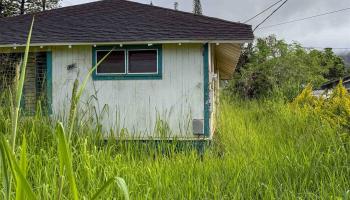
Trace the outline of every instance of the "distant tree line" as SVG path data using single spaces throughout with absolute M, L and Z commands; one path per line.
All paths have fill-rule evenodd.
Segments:
M 0 0 L 0 18 L 21 15 L 25 14 L 38 12 L 41 11 L 48 10 L 59 7 L 62 0 Z
M 341 57 L 344 59 L 346 67 L 349 69 L 350 67 L 350 52 L 348 52 L 340 54 L 340 58 Z
M 269 37 L 257 39 L 253 44 L 243 48 L 242 55 L 234 76 L 227 89 L 233 95 L 238 95 L 244 98 L 256 98 L 267 97 L 273 95 L 280 95 L 289 99 L 295 98 L 306 85 L 311 84 L 316 88 L 326 81 L 341 78 L 349 73 L 342 58 L 338 56 L 329 48 L 322 51 L 316 50 L 310 50 L 303 48 L 300 44 L 296 43 L 288 44 L 285 41 L 277 39 L 274 35 Z

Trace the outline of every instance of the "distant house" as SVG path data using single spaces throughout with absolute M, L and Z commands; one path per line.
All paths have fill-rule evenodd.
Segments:
M 332 94 L 332 90 L 340 83 L 340 80 L 344 81 L 343 82 L 344 87 L 350 92 L 350 76 L 346 76 L 341 79 L 336 79 L 336 80 L 329 81 L 323 84 L 318 90 L 314 90 L 313 93 L 314 95 L 319 97 L 322 96 L 328 98 Z
M 159 123 L 171 131 L 169 137 L 176 137 L 186 139 L 211 138 L 215 129 L 215 115 L 217 108 L 219 81 L 231 78 L 239 58 L 241 44 L 251 42 L 254 36 L 250 25 L 234 22 L 122 0 L 103 0 L 101 1 L 36 13 L 26 82 L 24 90 L 24 109 L 34 110 L 38 99 L 44 96 L 48 107 L 52 112 L 53 116 L 64 117 L 68 114 L 73 84 L 77 78 L 81 82 L 89 70 L 111 49 L 115 49 L 93 74 L 87 86 L 81 105 L 95 108 L 97 113 L 106 113 L 100 120 L 106 130 L 119 131 L 125 129 L 131 136 L 146 139 L 154 139 L 160 136 L 154 131 Z M 32 20 L 32 14 L 0 19 L 0 72 L 10 80 L 16 70 L 15 66 L 23 53 L 30 24 Z
M 330 90 L 334 88 L 339 84 L 340 80 L 344 81 L 343 82 L 344 87 L 346 87 L 350 92 L 350 76 L 346 76 L 346 77 L 341 78 L 343 79 L 338 79 L 330 81 L 326 83 L 321 86 L 321 90 Z

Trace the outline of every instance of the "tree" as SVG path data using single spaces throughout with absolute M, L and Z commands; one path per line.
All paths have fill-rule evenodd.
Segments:
M 62 0 L 27 0 L 27 1 L 29 4 L 27 10 L 28 13 L 30 13 L 42 11 L 53 9 L 59 7 Z
M 0 18 L 5 17 L 20 15 L 42 11 L 51 9 L 59 7 L 62 0 L 0 0 Z
M 346 75 L 350 75 L 350 52 L 344 52 L 346 53 L 341 53 L 339 56 L 343 59 L 345 66 L 346 71 Z
M 324 51 L 323 59 L 322 60 L 322 65 L 328 69 L 324 76 L 328 79 L 331 80 L 338 79 L 344 77 L 346 74 L 346 70 L 344 60 L 338 56 L 335 55 L 331 48 L 326 48 Z
M 243 55 L 237 69 L 233 80 L 227 90 L 246 98 L 257 98 L 271 94 L 281 94 L 288 99 L 294 98 L 301 90 L 306 85 L 310 83 L 316 87 L 330 79 L 341 76 L 345 72 L 345 68 L 341 59 L 333 53 L 331 49 L 323 51 L 313 50 L 307 50 L 297 43 L 288 44 L 282 40 L 278 40 L 275 36 L 257 39 L 255 43 L 244 48 Z
M 41 7 L 44 12 L 46 9 L 47 4 L 46 0 L 42 0 Z
M 19 0 L 20 10 L 20 15 L 26 14 L 25 13 L 26 1 L 24 0 Z
M 14 2 L 11 0 L 0 0 L 0 18 L 12 16 L 19 14 L 17 12 L 17 8 L 15 2 Z
M 194 0 L 193 3 L 193 13 L 195 14 L 202 15 L 202 13 L 203 13 L 201 4 L 200 0 Z
M 3 14 L 4 12 L 4 4 L 3 0 L 0 0 L 0 18 L 1 18 L 5 15 Z

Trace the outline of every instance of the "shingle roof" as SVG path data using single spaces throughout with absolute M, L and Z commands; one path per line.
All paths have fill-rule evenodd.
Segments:
M 232 22 L 210 17 L 202 16 L 184 12 L 153 6 L 122 0 L 104 0 L 95 2 L 73 6 L 37 13 L 35 17 L 35 22 L 32 39 L 32 44 L 85 43 L 122 42 L 153 41 L 190 41 L 194 40 L 217 41 L 251 41 L 254 36 L 250 25 Z M 32 14 L 20 16 L 0 19 L 0 45 L 21 44 L 25 44 L 26 39 L 32 18 Z

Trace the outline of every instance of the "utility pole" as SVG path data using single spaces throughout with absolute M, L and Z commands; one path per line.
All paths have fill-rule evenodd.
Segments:
M 178 2 L 174 2 L 174 10 L 178 10 L 178 7 L 179 3 Z

